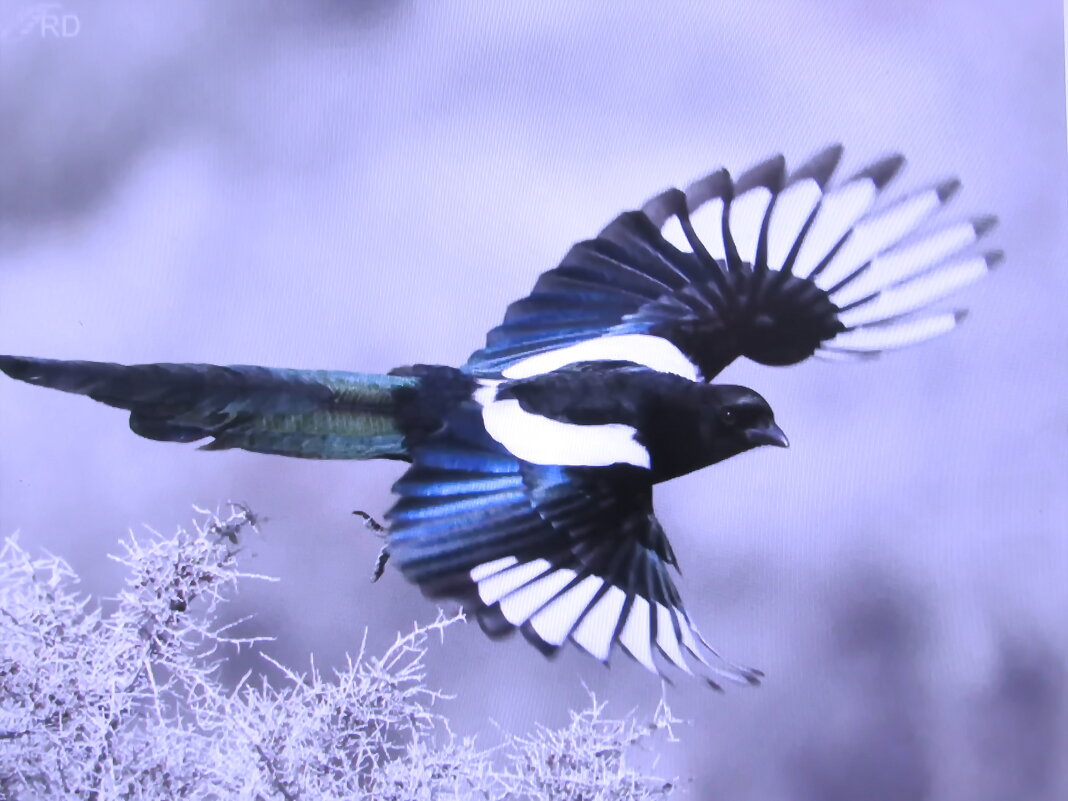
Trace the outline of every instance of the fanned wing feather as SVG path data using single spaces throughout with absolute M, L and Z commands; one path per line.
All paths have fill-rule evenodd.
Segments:
M 553 655 L 568 639 L 606 663 L 616 642 L 647 669 L 659 674 L 670 664 L 680 671 L 701 673 L 714 686 L 720 678 L 755 684 L 760 673 L 728 663 L 706 645 L 691 623 L 667 569 L 676 562 L 665 535 L 651 512 L 651 486 L 630 467 L 572 469 L 530 464 L 514 458 L 483 430 L 479 406 L 467 402 L 453 413 L 443 430 L 413 450 L 413 465 L 393 488 L 400 498 L 390 513 L 390 553 L 404 574 L 432 597 L 452 597 L 474 609 L 483 628 L 494 637 L 518 630 L 543 653 Z
M 1000 252 L 968 253 L 996 222 L 994 217 L 980 217 L 927 231 L 925 226 L 960 189 L 956 178 L 940 182 L 888 203 L 879 203 L 883 192 L 905 164 L 901 155 L 886 156 L 838 184 L 831 181 L 843 149 L 834 144 L 788 175 L 781 155 L 748 169 L 737 181 L 721 169 L 691 184 L 684 192 L 669 189 L 647 202 L 640 212 L 625 212 L 592 240 L 575 245 L 558 267 L 543 274 L 528 297 L 510 306 L 503 323 L 488 334 L 486 347 L 472 355 L 464 369 L 477 376 L 495 377 L 508 370 L 522 370 L 526 359 L 588 341 L 628 335 L 662 338 L 680 350 L 706 381 L 740 355 L 771 365 L 795 364 L 814 354 L 868 355 L 918 342 L 953 329 L 963 314 L 926 314 L 924 309 L 982 277 L 1001 260 Z

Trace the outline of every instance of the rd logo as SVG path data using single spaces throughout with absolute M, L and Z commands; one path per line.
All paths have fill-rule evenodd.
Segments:
M 0 41 L 7 42 L 30 38 L 55 39 L 67 39 L 77 37 L 80 32 L 80 19 L 77 14 L 66 11 L 61 3 L 38 3 L 24 8 L 14 20 L 0 28 Z

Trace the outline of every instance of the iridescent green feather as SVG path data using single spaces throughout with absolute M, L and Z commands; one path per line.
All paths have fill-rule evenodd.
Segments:
M 0 356 L 0 369 L 12 377 L 36 385 L 87 396 L 109 405 L 130 411 L 130 428 L 141 436 L 162 441 L 191 442 L 209 437 L 214 439 L 204 449 L 240 448 L 257 452 L 307 458 L 336 459 L 405 458 L 404 438 L 394 421 L 395 392 L 417 386 L 419 378 L 363 374 L 338 371 L 281 369 L 239 365 L 225 367 L 197 364 L 157 364 L 126 366 L 116 364 Z

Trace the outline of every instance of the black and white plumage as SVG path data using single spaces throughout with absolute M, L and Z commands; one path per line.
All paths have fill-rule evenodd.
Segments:
M 882 192 L 905 163 L 901 156 L 886 157 L 837 185 L 830 182 L 843 148 L 833 145 L 788 175 L 781 155 L 765 161 L 733 181 L 725 169 L 713 173 L 682 190 L 667 190 L 636 211 L 620 214 L 596 239 L 576 244 L 557 267 L 541 276 L 529 296 L 511 305 L 502 324 L 489 333 L 486 347 L 472 355 L 465 368 L 474 375 L 508 374 L 539 355 L 538 365 L 550 363 L 552 353 L 567 347 L 584 348 L 584 359 L 594 352 L 591 341 L 611 336 L 631 336 L 637 351 L 640 336 L 654 336 L 656 350 L 646 363 L 681 371 L 676 354 L 665 354 L 663 340 L 675 346 L 691 364 L 694 375 L 708 381 L 740 355 L 768 365 L 792 365 L 814 355 L 835 360 L 862 358 L 929 339 L 953 329 L 963 316 L 961 311 L 924 312 L 928 306 L 983 276 L 1002 259 L 999 250 L 976 254 L 970 248 L 994 226 L 996 218 L 984 216 L 928 228 L 924 225 L 958 191 L 959 180 L 945 180 L 887 204 L 878 203 Z
M 594 239 L 576 244 L 557 267 L 540 276 L 529 296 L 510 305 L 503 321 L 461 368 L 416 365 L 377 377 L 345 372 L 195 365 L 117 365 L 0 356 L 0 370 L 23 381 L 85 395 L 131 412 L 131 427 L 144 437 L 185 442 L 211 437 L 210 449 L 233 447 L 304 458 L 405 459 L 412 465 L 393 489 L 400 498 L 389 513 L 389 551 L 402 572 L 431 596 L 457 598 L 469 606 L 492 636 L 519 630 L 544 653 L 554 653 L 568 640 L 606 663 L 617 643 L 653 673 L 697 672 L 716 687 L 723 678 L 755 683 L 760 672 L 730 664 L 709 648 L 691 621 L 670 574 L 678 562 L 652 508 L 652 486 L 761 445 L 787 445 L 766 401 L 750 389 L 707 383 L 740 355 L 768 365 L 791 365 L 812 357 L 854 361 L 932 338 L 957 326 L 963 314 L 928 307 L 987 273 L 1002 258 L 997 251 L 977 252 L 973 247 L 996 223 L 992 216 L 929 225 L 960 185 L 948 179 L 884 204 L 880 196 L 904 163 L 900 156 L 888 156 L 841 182 L 831 181 L 842 151 L 834 145 L 789 174 L 780 155 L 733 179 L 722 169 L 681 190 L 669 190 L 613 221 Z
M 689 619 L 669 572 L 677 561 L 652 509 L 652 486 L 762 444 L 787 445 L 765 400 L 745 387 L 703 384 L 626 362 L 574 364 L 544 375 L 485 385 L 451 413 L 443 431 L 412 449 L 413 466 L 394 488 L 401 498 L 389 514 L 392 553 L 404 573 L 431 595 L 462 598 L 492 635 L 518 629 L 544 653 L 553 653 L 568 639 L 605 662 L 615 641 L 649 670 L 659 672 L 661 659 L 688 673 L 697 668 L 714 685 L 721 678 L 755 682 L 758 672 L 729 664 L 709 648 Z M 493 421 L 498 406 L 507 407 L 507 427 L 498 434 Z

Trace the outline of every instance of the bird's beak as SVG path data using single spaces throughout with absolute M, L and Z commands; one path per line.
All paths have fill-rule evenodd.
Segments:
M 766 426 L 759 428 L 751 428 L 746 432 L 748 441 L 754 445 L 772 445 L 785 448 L 789 446 L 789 441 L 786 435 L 778 425 L 773 422 L 769 422 Z

